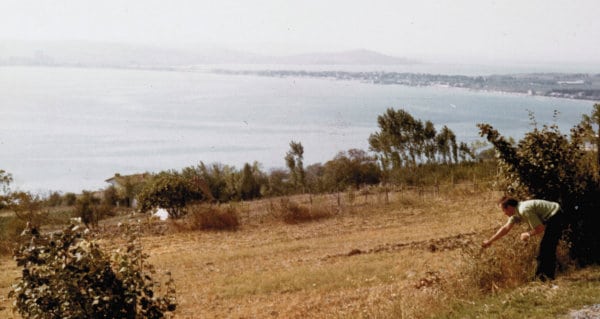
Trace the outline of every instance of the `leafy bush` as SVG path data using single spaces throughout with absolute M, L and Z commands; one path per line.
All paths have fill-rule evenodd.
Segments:
M 9 207 L 19 219 L 36 226 L 40 226 L 48 219 L 49 213 L 48 209 L 43 209 L 44 203 L 42 199 L 38 195 L 34 195 L 28 192 L 14 192 L 9 195 L 10 199 Z
M 60 194 L 57 192 L 51 192 L 45 201 L 45 204 L 50 207 L 55 207 L 60 206 L 62 202 L 62 198 Z
M 600 188 L 597 172 L 594 168 L 584 142 L 584 135 L 589 131 L 583 123 L 571 130 L 571 138 L 561 134 L 556 125 L 545 126 L 540 130 L 536 128 L 530 132 L 515 146 L 508 141 L 488 124 L 479 124 L 481 135 L 486 137 L 494 146 L 498 152 L 502 176 L 501 185 L 505 188 L 506 192 L 522 198 L 532 197 L 545 199 L 560 202 L 563 209 L 570 218 L 570 226 L 571 256 L 583 264 L 600 262 L 600 234 L 597 230 L 600 225 L 600 216 L 597 212 L 600 208 Z
M 22 276 L 8 296 L 16 298 L 15 308 L 25 318 L 162 318 L 176 307 L 175 292 L 172 279 L 167 280 L 165 296 L 158 297 L 155 290 L 159 284 L 149 275 L 155 273 L 151 265 L 146 263 L 147 256 L 142 251 L 135 230 L 127 228 L 125 234 L 129 236 L 126 251 L 116 251 L 112 259 L 107 256 L 94 241 L 90 240 L 87 232 L 78 227 L 70 226 L 61 232 L 48 235 L 41 234 L 34 228 L 28 228 L 21 239 L 22 243 L 14 255 L 19 267 L 23 267 Z
M 158 207 L 166 209 L 170 217 L 174 219 L 183 217 L 187 212 L 185 209 L 187 203 L 192 199 L 198 196 L 197 192 L 194 192 L 188 182 L 179 174 L 175 172 L 162 172 L 152 177 L 144 186 L 138 197 L 141 212 L 146 212 Z
M 63 197 L 63 199 L 62 204 L 66 206 L 71 206 L 75 205 L 77 198 L 76 194 L 72 193 L 66 193 Z

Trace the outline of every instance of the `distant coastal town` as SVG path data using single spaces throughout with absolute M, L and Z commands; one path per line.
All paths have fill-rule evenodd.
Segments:
M 346 80 L 383 85 L 428 86 L 441 86 L 472 89 L 476 90 L 526 94 L 531 95 L 583 100 L 600 101 L 600 74 L 580 73 L 531 73 L 480 75 L 474 76 L 382 71 L 329 71 L 260 69 L 248 70 L 224 69 L 212 69 L 214 73 L 233 75 L 246 75 L 276 77 L 292 77 L 325 78 L 337 80 Z M 171 51 L 159 52 L 138 51 L 142 48 L 134 47 L 129 50 L 99 46 L 97 50 L 87 54 L 78 53 L 69 58 L 50 56 L 42 50 L 36 50 L 31 53 L 0 58 L 0 66 L 40 66 L 63 67 L 93 67 L 127 69 L 141 69 L 170 71 L 193 70 L 194 65 L 246 64 L 255 65 L 281 65 L 277 63 L 300 65 L 345 65 L 356 65 L 378 63 L 387 65 L 410 64 L 409 60 L 391 57 L 368 51 L 356 51 L 334 54 L 306 55 L 280 58 L 264 57 L 260 59 L 254 56 L 249 57 L 239 53 L 234 54 L 221 52 L 210 56 L 199 54 L 186 54 Z
M 600 101 L 600 74 L 570 73 L 540 73 L 505 75 L 473 76 L 409 73 L 387 72 L 363 72 L 329 71 L 277 70 L 234 70 L 214 69 L 214 73 L 233 75 L 247 75 L 277 77 L 299 77 L 326 78 L 338 80 L 351 80 L 384 85 L 431 86 L 442 86 L 473 89 L 478 90 L 493 91 L 573 99 Z

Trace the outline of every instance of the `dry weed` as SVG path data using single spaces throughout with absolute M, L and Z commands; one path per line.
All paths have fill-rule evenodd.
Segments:
M 514 231 L 512 235 L 507 236 L 502 240 L 497 242 L 491 247 L 485 250 L 480 247 L 479 243 L 467 246 L 462 249 L 462 267 L 461 271 L 462 277 L 462 286 L 465 290 L 462 294 L 472 293 L 474 291 L 485 293 L 495 292 L 501 289 L 516 287 L 530 281 L 534 278 L 534 272 L 536 265 L 536 255 L 539 244 L 539 239 L 522 242 L 518 237 L 519 231 Z
M 282 198 L 280 202 L 279 209 L 279 214 L 281 215 L 284 222 L 290 224 L 294 224 L 311 221 L 317 220 L 330 217 L 334 214 L 330 210 L 322 206 L 316 205 L 312 205 L 308 207 L 296 203 L 286 198 Z
M 192 209 L 190 215 L 186 220 L 191 230 L 237 230 L 240 225 L 239 215 L 236 209 L 230 206 L 220 207 L 210 205 L 212 206 L 197 206 Z

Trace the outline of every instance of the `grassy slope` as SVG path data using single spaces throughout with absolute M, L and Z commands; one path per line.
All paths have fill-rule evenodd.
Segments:
M 557 281 L 558 288 L 534 283 L 481 298 L 478 294 L 471 298 L 452 296 L 450 288 L 461 282 L 460 273 L 461 248 L 474 247 L 504 221 L 494 204 L 497 193 L 456 189 L 438 196 L 408 192 L 393 194 L 390 204 L 385 205 L 381 196 L 361 197 L 352 205 L 346 205 L 334 218 L 294 225 L 285 224 L 272 217 L 266 201 L 247 204 L 240 208 L 243 219 L 241 229 L 236 232 L 192 232 L 144 237 L 144 249 L 151 255 L 150 262 L 160 270 L 170 270 L 175 278 L 180 306 L 175 315 L 179 318 L 204 318 L 221 317 L 244 318 L 322 318 L 355 317 L 404 318 L 426 317 L 437 314 L 443 318 L 490 317 L 506 318 L 523 316 L 545 318 L 549 314 L 565 314 L 571 308 L 594 303 L 600 293 L 597 283 L 600 277 L 600 270 L 590 269 L 565 275 Z M 10 301 L 6 298 L 10 284 L 19 273 L 9 257 L 3 257 L 0 262 L 0 318 L 11 318 Z M 322 205 L 335 205 L 335 198 L 315 198 Z M 553 312 L 537 314 L 540 309 L 549 309 Z

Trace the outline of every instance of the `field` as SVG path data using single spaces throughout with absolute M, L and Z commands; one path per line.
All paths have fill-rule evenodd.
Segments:
M 339 203 L 336 195 L 312 197 L 312 204 L 334 212 L 332 217 L 295 224 L 284 223 L 272 208 L 278 199 L 236 204 L 241 217 L 241 228 L 236 231 L 183 231 L 176 224 L 144 221 L 146 217 L 134 216 L 157 230 L 155 234 L 143 236 L 143 248 L 150 256 L 149 261 L 160 271 L 171 271 L 175 279 L 179 306 L 175 318 L 422 318 L 435 316 L 444 317 L 490 317 L 505 318 L 527 314 L 537 305 L 551 304 L 558 295 L 569 293 L 570 303 L 551 307 L 552 314 L 567 314 L 572 307 L 579 307 L 599 301 L 600 270 L 571 271 L 553 285 L 535 283 L 502 289 L 501 283 L 486 294 L 473 287 L 464 269 L 471 269 L 465 256 L 466 252 L 493 259 L 494 247 L 481 252 L 478 244 L 505 221 L 495 204 L 499 193 L 475 188 L 471 185 L 433 192 L 410 190 L 391 192 L 387 204 L 383 194 L 357 195 L 351 201 L 346 193 Z M 11 301 L 7 297 L 11 282 L 18 276 L 18 271 L 9 256 L 0 258 L 0 318 L 20 318 L 11 311 Z M 524 244 L 505 237 L 507 244 L 531 247 L 536 243 Z M 292 199 L 300 204 L 310 206 L 309 198 L 305 196 Z M 101 239 L 103 246 L 114 247 L 119 242 L 109 239 Z M 534 304 L 519 303 L 519 296 L 526 300 L 538 295 Z M 549 313 L 531 312 L 531 317 L 545 318 Z M 581 291 L 586 298 L 571 294 L 569 288 Z

